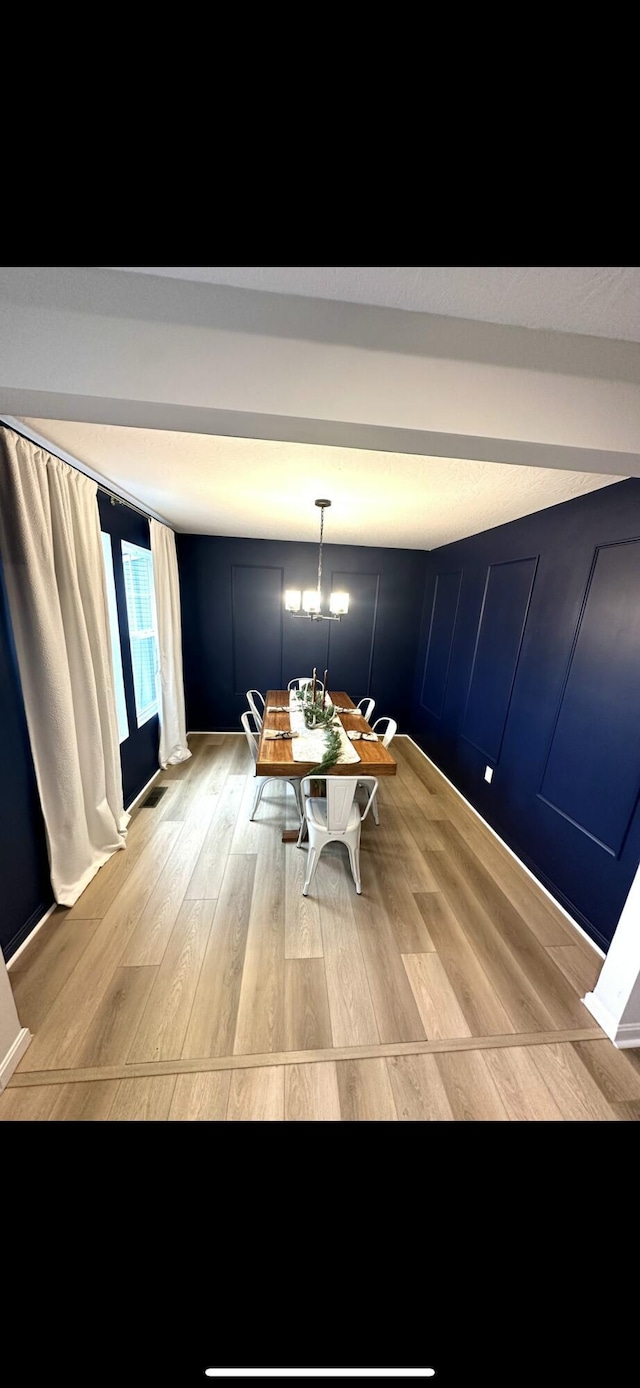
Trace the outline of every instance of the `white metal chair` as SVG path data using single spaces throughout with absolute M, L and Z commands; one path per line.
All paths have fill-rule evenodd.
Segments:
M 312 677 L 298 677 L 291 680 L 287 687 L 290 692 L 293 689 L 301 689 L 313 683 Z M 322 693 L 324 689 L 323 682 L 318 679 L 316 681 L 316 689 Z
M 383 746 L 388 747 L 397 731 L 397 722 L 391 718 L 385 717 L 381 717 L 372 725 L 372 731 L 377 732 Z M 379 812 L 377 802 L 374 802 L 372 806 L 372 813 L 375 824 L 379 825 Z M 358 787 L 364 785 L 364 781 L 359 780 Z M 386 725 L 386 729 L 383 733 L 381 725 Z
M 258 728 L 256 715 L 249 710 L 241 715 L 241 720 L 254 763 L 257 763 L 258 741 Z M 267 783 L 275 781 L 282 783 L 283 777 L 261 777 L 257 779 L 256 791 L 249 820 L 253 820 L 265 787 Z M 300 787 L 300 778 L 286 778 L 286 783 L 292 787 L 294 794 L 298 813 L 302 823 L 302 805 Z M 254 728 L 251 727 L 251 719 L 254 719 Z
M 370 722 L 371 715 L 375 706 L 375 700 L 372 698 L 367 698 L 365 697 L 358 702 L 357 708 L 366 722 Z
M 373 805 L 378 788 L 378 780 L 374 777 L 365 777 L 360 780 L 354 777 L 310 775 L 302 778 L 301 789 L 304 808 L 298 843 L 301 847 L 303 829 L 306 822 L 309 843 L 307 872 L 302 895 L 307 896 L 320 854 L 325 845 L 332 841 L 344 842 L 348 850 L 350 863 L 357 893 L 361 895 L 359 852 L 362 823 Z M 370 791 L 363 813 L 355 798 L 356 790 L 359 783 Z M 326 792 L 324 797 L 311 797 L 311 782 L 326 782 Z
M 385 717 L 381 717 L 376 720 L 372 727 L 372 731 L 377 732 L 379 738 L 382 737 L 382 743 L 384 747 L 388 747 L 397 731 L 397 722 L 391 718 Z M 381 735 L 380 726 L 386 723 L 386 730 Z
M 262 727 L 265 706 L 265 700 L 260 691 L 255 689 L 247 691 L 246 695 L 251 711 L 255 718 L 259 731 Z

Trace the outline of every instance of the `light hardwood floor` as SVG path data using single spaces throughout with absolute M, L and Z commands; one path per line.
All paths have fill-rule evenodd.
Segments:
M 356 895 L 344 848 L 333 844 L 322 854 L 310 897 L 301 897 L 306 852 L 281 840 L 282 828 L 294 824 L 291 790 L 269 786 L 251 824 L 252 768 L 244 737 L 195 735 L 192 760 L 157 776 L 165 794 L 156 808 L 138 808 L 133 814 L 126 848 L 101 870 L 72 910 L 57 909 L 9 972 L 21 1020 L 35 1037 L 0 1100 L 0 1120 L 50 1121 L 385 1121 L 632 1120 L 640 1117 L 640 1055 L 615 1050 L 579 999 L 596 981 L 602 960 L 408 739 L 394 740 L 399 775 L 379 782 L 380 825 L 365 821 L 361 853 L 363 896 Z

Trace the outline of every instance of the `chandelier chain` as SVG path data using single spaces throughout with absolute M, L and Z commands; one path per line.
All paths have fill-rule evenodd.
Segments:
M 318 578 L 317 587 L 319 596 L 321 592 L 322 566 L 323 531 L 324 521 L 324 507 L 321 507 L 320 538 L 318 569 Z
M 340 621 L 343 615 L 347 615 L 349 608 L 349 594 L 343 591 L 331 593 L 329 601 L 329 613 L 321 612 L 322 600 L 323 551 L 324 531 L 324 510 L 332 505 L 331 500 L 324 498 L 317 498 L 314 504 L 321 510 L 316 594 L 309 590 L 300 591 L 296 589 L 285 590 L 285 606 L 292 616 L 299 615 L 314 621 Z

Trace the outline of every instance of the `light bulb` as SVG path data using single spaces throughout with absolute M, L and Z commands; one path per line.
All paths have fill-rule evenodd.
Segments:
M 334 615 L 343 615 L 348 613 L 349 605 L 349 596 L 348 592 L 342 591 L 336 591 L 331 594 L 330 599 L 330 612 Z

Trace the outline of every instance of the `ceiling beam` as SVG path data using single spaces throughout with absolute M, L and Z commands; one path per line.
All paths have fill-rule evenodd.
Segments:
M 487 324 L 361 305 L 330 302 L 88 268 L 6 267 L 0 269 L 0 411 L 9 414 L 305 442 L 640 477 L 640 347 L 636 344 Z
M 636 454 L 499 439 L 448 434 L 331 420 L 305 419 L 146 401 L 122 400 L 0 388 L 0 414 L 7 417 L 10 403 L 13 418 L 55 419 L 242 438 L 313 444 L 487 462 L 497 462 L 623 477 L 640 476 L 640 456 Z

